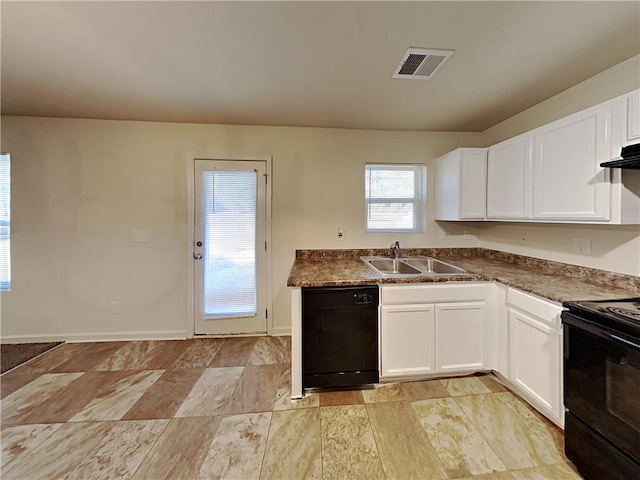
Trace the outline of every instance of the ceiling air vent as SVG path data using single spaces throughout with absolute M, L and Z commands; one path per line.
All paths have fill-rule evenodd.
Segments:
M 453 50 L 437 50 L 429 49 L 409 48 L 405 53 L 400 63 L 394 73 L 393 78 L 414 79 L 428 80 L 432 78 L 442 66 L 448 58 L 452 56 L 454 52 Z

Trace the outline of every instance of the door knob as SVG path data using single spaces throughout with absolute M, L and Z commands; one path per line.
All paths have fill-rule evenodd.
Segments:
M 202 253 L 194 253 L 193 256 L 194 259 L 198 260 L 202 259 L 203 256 Z

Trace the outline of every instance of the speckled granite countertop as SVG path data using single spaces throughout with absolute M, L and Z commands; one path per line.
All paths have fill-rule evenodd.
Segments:
M 291 287 L 411 283 L 462 281 L 494 281 L 558 302 L 570 300 L 589 300 L 640 297 L 640 277 L 616 273 L 480 248 L 452 248 L 448 249 L 402 249 L 402 256 L 429 256 L 466 269 L 470 274 L 408 277 L 384 277 L 365 264 L 359 257 L 364 256 L 388 256 L 388 249 L 335 250 L 298 250 L 287 284 Z

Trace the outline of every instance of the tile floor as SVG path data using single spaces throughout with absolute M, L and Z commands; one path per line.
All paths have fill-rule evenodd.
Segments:
M 435 479 L 456 478 L 509 479 L 580 479 L 562 454 L 562 432 L 532 410 L 489 375 L 382 385 L 369 390 L 309 394 L 299 401 L 290 401 L 290 337 L 283 337 L 63 344 L 0 377 L 2 396 L 1 413 L 2 479 L 211 479 L 216 478 L 315 479 Z

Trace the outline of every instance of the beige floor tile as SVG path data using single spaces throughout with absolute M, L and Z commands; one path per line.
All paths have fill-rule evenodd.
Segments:
M 284 348 L 284 354 L 282 362 L 290 364 L 291 362 L 291 336 L 276 336 L 278 337 L 274 337 L 281 342 L 283 344 Z
M 117 422 L 96 447 L 71 473 L 65 480 L 102 480 L 129 479 L 134 473 L 168 424 L 170 420 L 145 420 L 143 421 L 125 421 Z
M 197 369 L 166 370 L 158 379 L 138 400 L 127 412 L 122 418 L 122 420 L 135 420 L 173 418 L 175 414 L 180 407 L 199 379 L 204 371 L 204 368 Z
M 198 417 L 196 418 L 176 418 L 171 420 L 132 478 L 136 480 L 165 480 L 192 479 L 196 477 L 204 460 L 209 452 L 211 443 L 220 424 L 221 417 Z
M 365 402 L 361 390 L 346 390 L 345 391 L 323 392 L 319 394 L 320 406 L 328 406 L 351 405 L 363 404 Z
M 64 344 L 57 346 L 34 359 L 16 368 L 16 370 L 22 374 L 29 373 L 43 373 L 48 372 L 59 365 L 67 361 L 76 355 L 77 352 L 82 348 L 82 344 L 78 343 L 64 343 Z
M 111 355 L 101 362 L 96 365 L 92 370 L 103 371 L 132 370 L 134 366 L 137 363 L 159 345 L 158 341 L 150 340 L 152 341 L 139 341 L 127 342 L 125 346 L 117 350 Z
M 209 365 L 210 368 L 223 367 L 233 367 L 246 365 L 256 343 L 259 337 L 240 337 L 238 338 L 225 338 L 220 348 Z
M 38 406 L 55 397 L 83 374 L 80 373 L 61 373 L 57 374 L 44 374 L 17 391 L 3 399 L 1 406 L 2 427 L 27 423 L 39 423 L 35 421 L 29 422 L 29 417 L 33 416 L 37 411 Z
M 446 473 L 427 437 L 425 432 L 413 410 L 407 402 L 385 402 L 381 403 L 366 404 L 366 408 L 370 419 L 373 432 L 386 477 L 391 478 L 439 479 L 448 478 Z
M 14 369 L 4 374 L 0 377 L 0 398 L 3 399 L 26 385 L 42 375 L 41 373 L 31 372 L 33 373 L 20 373 L 19 369 Z
M 175 369 L 207 368 L 223 344 L 224 339 L 216 338 L 198 338 L 196 339 L 188 340 L 189 344 L 181 356 L 175 362 L 171 368 Z
M 474 395 L 455 397 L 456 401 L 490 445 L 507 468 L 512 470 L 558 463 L 563 461 L 553 444 L 547 444 L 537 435 L 528 428 L 519 414 L 503 403 L 498 397 L 500 393 L 488 395 Z
M 54 424 L 40 424 L 22 425 L 11 427 L 3 428 L 0 434 L 0 441 L 2 452 L 1 460 L 2 470 L 6 472 L 12 467 L 14 463 L 21 460 L 35 448 L 43 442 L 61 426 L 61 422 Z
M 324 407 L 320 409 L 321 415 L 322 447 L 322 478 L 339 480 L 346 479 L 385 479 L 384 473 L 371 428 L 365 405 L 340 406 Z
M 140 358 L 131 366 L 130 370 L 165 370 L 171 368 L 186 350 L 189 345 L 188 340 L 167 340 L 163 341 L 158 341 L 154 348 L 145 355 Z
M 86 372 L 112 355 L 118 350 L 127 345 L 127 342 L 90 342 L 78 344 L 75 353 L 70 359 L 49 371 L 52 373 L 61 373 Z
M 321 433 L 319 408 L 304 409 L 280 411 L 273 413 L 261 475 L 262 479 L 321 479 Z
M 279 364 L 268 364 L 266 365 L 249 365 L 245 366 L 239 381 L 236 386 L 225 413 L 228 414 L 252 413 L 272 411 L 276 399 L 276 395 L 283 365 Z
M 251 365 L 278 364 L 283 362 L 285 351 L 285 344 L 277 337 L 259 337 L 256 342 L 250 355 L 247 363 Z
M 505 392 L 510 391 L 493 375 L 490 374 L 486 375 L 477 376 L 485 385 L 490 390 L 495 393 L 501 392 Z
M 477 394 L 491 393 L 491 391 L 479 378 L 474 376 L 475 377 L 457 377 L 440 380 L 442 383 L 452 396 L 468 395 Z
M 382 402 L 403 401 L 407 400 L 404 392 L 400 384 L 393 383 L 389 384 L 377 384 L 374 388 L 362 390 L 362 393 L 365 403 L 377 403 Z
M 273 410 L 276 411 L 305 408 L 312 408 L 320 406 L 319 393 L 309 393 L 303 396 L 303 398 L 296 400 L 291 400 L 291 369 L 290 365 L 285 365 L 281 374 Z
M 207 456 L 201 466 L 198 478 L 204 480 L 221 478 L 238 479 L 259 479 L 261 467 L 264 456 L 272 413 L 266 413 L 244 414 L 225 417 L 222 421 L 212 442 Z
M 401 383 L 400 385 L 408 401 L 412 401 L 437 398 L 443 398 L 452 396 L 440 380 L 426 380 L 422 381 Z
M 443 399 L 421 400 L 411 404 L 425 430 L 430 441 L 450 478 L 456 478 L 469 475 L 476 475 L 507 470 L 504 465 L 461 409 L 453 398 L 441 398 Z
M 566 463 L 555 464 L 543 466 L 497 473 L 468 477 L 460 480 L 582 480 L 582 477 L 578 474 Z
M 496 394 L 496 398 L 503 402 L 506 405 L 519 414 L 523 421 L 529 429 L 541 438 L 543 442 L 549 445 L 554 445 L 558 454 L 564 459 L 564 436 L 561 430 L 540 414 L 534 411 L 530 406 L 510 392 L 503 392 Z
M 221 415 L 225 413 L 236 386 L 242 374 L 244 367 L 227 367 L 225 368 L 207 368 L 201 376 L 181 406 L 176 413 L 174 417 L 186 417 L 209 416 Z
M 30 452 L 26 458 L 16 463 L 7 472 L 3 468 L 2 476 L 3 480 L 50 479 L 64 478 L 75 469 L 87 454 L 93 450 L 96 446 L 115 424 L 115 422 L 90 422 L 85 423 L 68 423 L 63 425 L 54 432 L 42 443 Z
M 95 399 L 101 396 L 102 392 L 108 391 L 127 376 L 128 372 L 119 371 L 109 372 L 105 371 L 97 372 L 85 372 L 67 387 L 40 404 L 37 409 L 31 409 L 29 415 L 21 418 L 23 423 L 47 423 L 66 422 Z
M 129 372 L 122 378 L 100 391 L 96 397 L 70 419 L 71 422 L 94 421 L 117 420 L 121 419 L 127 412 L 153 384 L 164 372 L 159 370 L 157 371 L 141 371 Z

